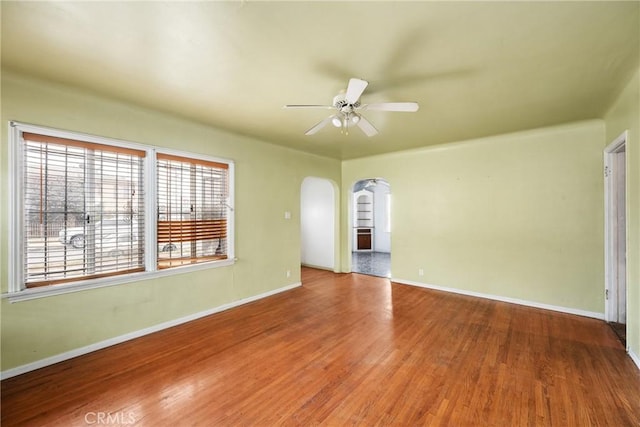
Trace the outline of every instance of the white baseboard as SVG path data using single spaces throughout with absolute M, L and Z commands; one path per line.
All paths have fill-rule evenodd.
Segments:
M 56 355 L 0 372 L 0 378 L 2 380 L 44 367 L 79 356 L 146 335 L 191 321 L 236 307 L 283 292 L 302 286 L 301 282 L 297 282 L 274 290 L 239 300 L 203 311 L 165 322 L 146 328 L 115 337 Z
M 304 263 L 301 263 L 301 266 L 310 268 L 323 270 L 332 272 L 336 272 L 336 270 L 332 267 L 322 266 Z
M 636 365 L 640 371 L 640 357 L 633 352 L 633 351 L 629 349 L 627 353 Z
M 573 308 L 551 305 L 541 303 L 494 295 L 459 289 L 445 287 L 412 281 L 402 279 L 392 278 L 392 282 L 431 289 L 482 298 L 521 305 L 531 307 L 555 311 L 603 320 L 604 320 L 604 313 L 586 311 Z

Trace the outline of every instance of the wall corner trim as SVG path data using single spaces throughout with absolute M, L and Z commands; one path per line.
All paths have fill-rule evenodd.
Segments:
M 286 286 L 253 296 L 241 299 L 206 310 L 168 321 L 139 330 L 128 333 L 59 354 L 42 359 L 0 372 L 0 380 L 6 379 L 60 362 L 67 360 L 127 341 L 201 318 L 213 314 L 233 308 L 302 286 L 301 281 L 287 286 Z
M 397 278 L 392 278 L 391 281 L 396 283 L 420 287 L 447 292 L 504 302 L 559 312 L 604 320 L 604 313 L 587 311 L 573 308 L 552 305 L 524 300 L 482 293 L 460 289 L 439 286 Z
M 639 370 L 640 370 L 640 357 L 631 350 L 630 351 L 629 349 L 628 354 Z

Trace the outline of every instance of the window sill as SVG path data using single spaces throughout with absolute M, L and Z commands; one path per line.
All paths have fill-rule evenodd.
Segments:
M 156 278 L 188 273 L 190 272 L 228 266 L 235 264 L 236 258 L 222 260 L 206 263 L 195 264 L 149 272 L 142 272 L 84 281 L 79 281 L 67 284 L 54 285 L 37 288 L 33 288 L 2 294 L 2 299 L 6 298 L 12 303 L 71 293 L 76 292 L 148 280 Z

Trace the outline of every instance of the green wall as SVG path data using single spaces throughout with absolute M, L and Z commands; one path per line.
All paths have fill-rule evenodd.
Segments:
M 1 369 L 5 370 L 165 322 L 300 282 L 300 186 L 306 176 L 325 177 L 339 184 L 341 170 L 339 161 L 308 154 L 227 133 L 186 120 L 125 104 L 63 86 L 26 78 L 4 71 L 2 75 L 2 143 L 0 157 L 2 207 L 0 211 L 0 280 L 3 294 L 8 290 L 7 252 L 8 248 L 8 161 L 7 120 L 13 120 L 228 158 L 236 162 L 235 206 L 236 226 L 235 241 L 237 264 L 230 266 L 10 304 L 6 298 L 1 301 Z M 292 220 L 284 220 L 284 211 L 292 212 Z M 291 270 L 291 278 L 286 278 L 286 270 Z
M 595 120 L 554 127 L 343 162 L 343 206 L 348 206 L 349 191 L 354 182 L 362 178 L 379 177 L 390 181 L 392 197 L 392 277 L 397 279 L 556 306 L 600 314 L 604 311 L 603 288 L 603 197 L 602 154 L 605 131 L 603 120 Z M 349 263 L 348 216 L 343 213 L 343 266 Z M 419 268 L 424 270 L 423 277 L 418 274 Z
M 618 97 L 614 104 L 605 117 L 606 129 L 606 144 L 610 143 L 624 131 L 628 130 L 628 138 L 626 146 L 627 192 L 627 298 L 627 340 L 630 351 L 634 353 L 636 358 L 640 357 L 640 68 Z
M 625 129 L 630 129 L 628 150 L 629 340 L 632 352 L 640 355 L 640 171 L 638 72 L 632 79 L 603 120 L 594 120 L 342 162 L 287 149 L 68 87 L 28 78 L 4 71 L 2 77 L 2 144 L 0 151 L 0 281 L 2 292 L 7 292 L 8 209 L 7 120 L 14 120 L 228 158 L 236 162 L 236 265 L 10 304 L 6 298 L 1 301 L 2 371 L 286 286 L 300 281 L 300 185 L 306 176 L 326 177 L 340 187 L 339 261 L 340 271 L 349 271 L 350 235 L 347 208 L 351 186 L 359 179 L 377 177 L 390 181 L 392 194 L 392 274 L 394 278 L 601 314 L 604 310 L 603 196 L 602 149 Z M 284 220 L 284 211 L 292 211 L 292 221 Z M 286 270 L 292 270 L 292 277 L 286 278 Z

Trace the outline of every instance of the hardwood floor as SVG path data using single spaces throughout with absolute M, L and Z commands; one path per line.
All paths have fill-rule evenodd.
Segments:
M 337 275 L 329 272 L 303 268 L 303 287 L 13 378 L 2 381 L 2 426 L 86 425 L 215 426 L 329 425 L 538 426 L 640 426 L 640 374 L 609 326 L 602 321 L 503 303 L 390 283 L 385 279 L 353 274 Z

